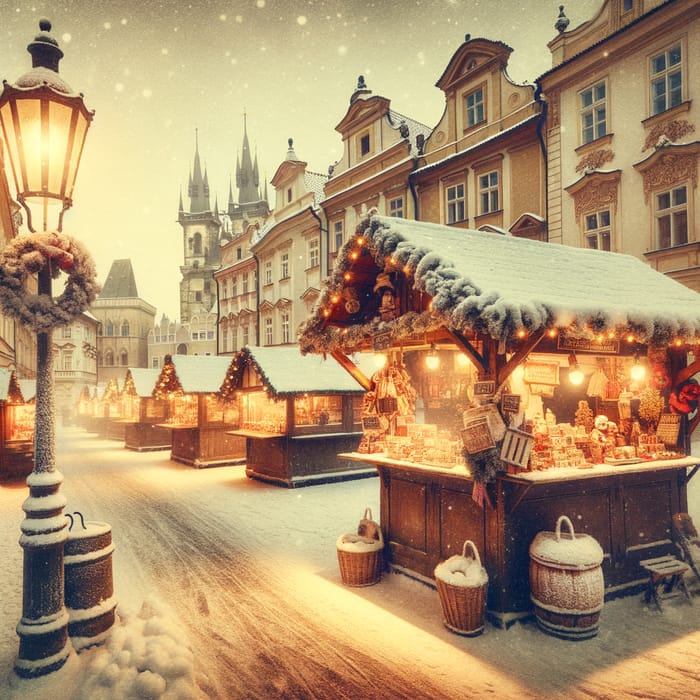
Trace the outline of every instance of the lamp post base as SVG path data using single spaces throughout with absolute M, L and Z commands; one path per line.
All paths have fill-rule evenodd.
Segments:
M 14 666 L 15 673 L 20 677 L 31 678 L 49 674 L 62 667 L 73 649 L 68 641 L 67 627 L 69 617 L 64 605 L 64 548 L 68 532 L 68 522 L 63 511 L 66 501 L 58 492 L 63 477 L 57 470 L 32 472 L 27 479 L 30 492 L 22 507 L 26 515 L 25 519 L 21 524 L 20 544 L 24 551 L 23 615 L 16 629 L 20 640 L 19 653 Z

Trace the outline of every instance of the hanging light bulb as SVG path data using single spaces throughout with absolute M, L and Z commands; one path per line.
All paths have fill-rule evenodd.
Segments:
M 582 384 L 584 380 L 584 374 L 580 368 L 575 353 L 571 353 L 568 358 L 569 366 L 569 373 L 568 377 L 571 384 L 575 386 L 578 386 Z
M 461 352 L 457 353 L 457 364 L 462 367 L 464 367 L 471 363 L 470 362 L 470 361 L 466 354 L 465 354 Z
M 438 368 L 440 363 L 440 359 L 438 355 L 434 344 L 432 344 L 431 349 L 428 353 L 425 359 L 426 366 L 429 370 L 433 371 Z
M 646 375 L 646 368 L 641 363 L 640 359 L 639 354 L 635 355 L 634 363 L 630 370 L 630 375 L 633 381 L 638 382 L 643 381 Z
M 374 353 L 373 359 L 375 366 L 379 368 L 383 368 L 387 363 L 387 359 L 388 359 L 386 355 L 382 353 Z

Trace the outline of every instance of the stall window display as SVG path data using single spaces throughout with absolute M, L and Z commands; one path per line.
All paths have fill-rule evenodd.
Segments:
M 8 441 L 22 441 L 33 440 L 34 434 L 35 408 L 33 404 L 25 404 L 23 405 L 13 405 L 8 407 L 10 420 L 9 421 Z
M 295 425 L 300 426 L 305 426 L 316 425 L 323 426 L 338 425 L 342 424 L 342 396 L 314 396 L 306 395 L 297 397 L 294 401 Z
M 258 432 L 278 434 L 285 434 L 287 430 L 286 411 L 286 401 L 278 401 L 270 397 L 263 391 L 256 392 L 241 392 L 240 397 L 241 429 Z
M 187 425 L 196 426 L 198 423 L 198 401 L 197 396 L 191 395 L 174 395 L 170 397 L 170 408 L 168 415 L 167 423 L 174 425 Z

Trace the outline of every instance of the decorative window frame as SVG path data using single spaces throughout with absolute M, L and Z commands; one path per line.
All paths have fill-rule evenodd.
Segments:
M 689 90 L 688 75 L 689 68 L 688 61 L 688 47 L 687 36 L 683 35 L 671 40 L 666 39 L 662 42 L 659 42 L 654 49 L 648 52 L 646 58 L 646 112 L 649 119 L 657 118 L 681 107 L 684 103 L 688 101 Z M 668 106 L 663 110 L 659 112 L 654 112 L 653 106 L 651 62 L 653 58 L 671 49 L 676 45 L 680 45 L 681 51 L 681 59 L 680 63 L 681 77 L 681 100 L 678 105 Z
M 581 147 L 589 146 L 611 134 L 611 130 L 610 119 L 612 111 L 610 108 L 610 91 L 607 77 L 601 77 L 591 82 L 590 82 L 577 91 L 577 98 L 579 134 L 579 143 Z M 596 135 L 595 122 L 593 138 L 584 142 L 583 133 L 583 118 L 584 112 L 592 111 L 595 114 L 595 109 L 596 101 L 594 100 L 589 107 L 584 109 L 581 103 L 581 98 L 583 93 L 589 90 L 593 91 L 602 83 L 605 90 L 605 96 L 602 101 L 605 109 L 605 134 Z
M 486 80 L 480 83 L 473 85 L 463 91 L 461 97 L 462 108 L 463 128 L 464 133 L 480 128 L 488 123 L 488 84 Z M 472 124 L 469 123 L 469 115 L 470 109 L 468 105 L 469 98 L 479 92 L 480 90 L 482 94 L 482 98 L 481 103 L 483 115 L 481 120 L 476 121 Z

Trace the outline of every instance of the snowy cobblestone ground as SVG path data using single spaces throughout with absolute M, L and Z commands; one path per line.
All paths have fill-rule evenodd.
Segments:
M 566 642 L 543 635 L 534 624 L 517 624 L 506 632 L 488 625 L 483 636 L 467 640 L 445 630 L 436 591 L 398 574 L 387 574 L 377 586 L 348 589 L 340 582 L 334 542 L 340 533 L 353 530 L 368 505 L 379 518 L 378 487 L 376 478 L 290 490 L 247 480 L 241 466 L 196 470 L 169 461 L 167 452 L 139 454 L 127 451 L 117 442 L 98 440 L 78 428 L 59 430 L 58 458 L 68 512 L 81 511 L 87 519 L 110 522 L 116 548 L 113 561 L 119 620 L 105 646 L 75 655 L 63 670 L 39 681 L 17 683 L 10 672 L 17 649 L 15 626 L 21 615 L 21 552 L 18 539 L 25 485 L 0 485 L 0 698 L 81 698 L 89 700 L 131 698 L 534 698 L 672 698 L 697 696 L 700 685 L 700 584 L 689 581 L 698 594 L 694 606 L 679 598 L 667 601 L 664 614 L 645 607 L 638 596 L 605 603 L 599 636 L 585 642 Z M 690 513 L 700 524 L 700 486 L 691 481 Z

